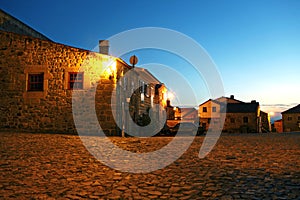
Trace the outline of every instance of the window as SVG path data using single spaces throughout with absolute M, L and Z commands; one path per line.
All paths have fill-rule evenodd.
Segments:
M 287 119 L 288 121 L 292 121 L 292 117 L 288 117 Z
M 151 96 L 150 92 L 150 88 L 149 85 L 145 84 L 144 85 L 144 92 L 145 96 L 150 97 Z
M 300 120 L 300 116 L 298 116 L 298 120 Z
M 216 107 L 212 107 L 212 112 L 216 112 Z
M 140 93 L 144 93 L 144 82 L 143 81 L 139 81 L 139 91 Z
M 248 123 L 248 117 L 243 117 L 243 121 L 244 123 Z
M 28 74 L 28 91 L 44 91 L 44 73 L 35 73 L 33 74 Z
M 207 107 L 203 107 L 203 112 L 207 112 Z
M 233 123 L 235 123 L 235 119 L 234 118 L 230 118 L 230 122 Z
M 83 73 L 81 72 L 69 72 L 69 78 L 68 89 L 83 89 Z

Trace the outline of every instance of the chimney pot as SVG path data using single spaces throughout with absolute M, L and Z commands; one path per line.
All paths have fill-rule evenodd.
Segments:
M 109 41 L 107 40 L 100 40 L 99 43 L 99 53 L 107 55 L 109 54 Z

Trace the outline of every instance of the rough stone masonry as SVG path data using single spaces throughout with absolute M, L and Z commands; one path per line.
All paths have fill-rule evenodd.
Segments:
M 111 56 L 92 52 L 48 41 L 20 35 L 8 32 L 0 31 L 0 103 L 0 129 L 5 130 L 18 130 L 34 132 L 51 132 L 76 133 L 72 113 L 72 89 L 69 88 L 69 73 L 78 72 L 84 68 L 84 74 L 83 91 L 75 90 L 84 94 L 86 89 L 94 89 L 98 84 L 96 95 L 89 98 L 96 98 L 96 104 L 97 116 L 105 133 L 109 135 L 116 135 L 116 129 L 115 122 L 112 116 L 111 105 L 111 93 L 117 81 L 130 67 L 126 63 L 119 59 Z M 30 74 L 35 74 L 38 73 L 43 74 L 43 91 L 28 91 L 28 78 Z M 97 70 L 105 70 L 105 63 L 111 62 L 116 65 L 113 74 L 105 74 L 99 79 Z M 86 124 L 82 126 L 90 126 Z

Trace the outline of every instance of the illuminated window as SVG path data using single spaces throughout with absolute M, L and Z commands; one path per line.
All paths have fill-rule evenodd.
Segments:
M 244 123 L 248 123 L 248 117 L 243 117 L 243 121 Z
M 207 107 L 203 107 L 203 112 L 207 112 Z
M 69 72 L 69 76 L 68 89 L 83 89 L 83 73 L 81 72 Z
M 43 91 L 44 89 L 44 73 L 36 73 L 32 74 L 28 74 L 28 91 Z
M 216 112 L 216 107 L 212 107 L 212 112 Z

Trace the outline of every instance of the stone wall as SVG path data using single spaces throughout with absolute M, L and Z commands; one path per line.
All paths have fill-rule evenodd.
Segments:
M 68 88 L 68 78 L 69 72 L 84 72 L 84 85 L 83 90 L 76 90 L 77 99 L 82 101 L 83 95 L 87 99 L 95 99 L 95 105 L 89 105 L 89 101 L 79 104 L 87 107 L 94 106 L 97 112 L 97 117 L 106 134 L 111 135 L 116 134 L 116 128 L 111 109 L 111 93 L 116 84 L 117 80 L 129 69 L 128 65 L 117 58 L 55 43 L 26 36 L 0 31 L 0 103 L 0 129 L 4 130 L 16 130 L 36 132 L 76 133 L 72 112 L 72 95 L 73 91 Z M 44 73 L 44 90 L 39 92 L 28 91 L 28 73 Z M 90 125 L 87 117 L 87 122 L 81 128 L 89 127 Z M 73 101 L 77 101 L 74 97 Z
M 300 131 L 300 113 L 285 113 L 283 114 L 282 115 L 282 120 L 283 132 L 287 132 Z
M 226 116 L 223 130 L 229 132 L 238 132 L 236 133 L 243 132 L 259 132 L 258 127 L 258 118 L 256 113 L 226 113 Z M 244 123 L 243 119 L 244 117 L 248 117 L 248 123 Z

